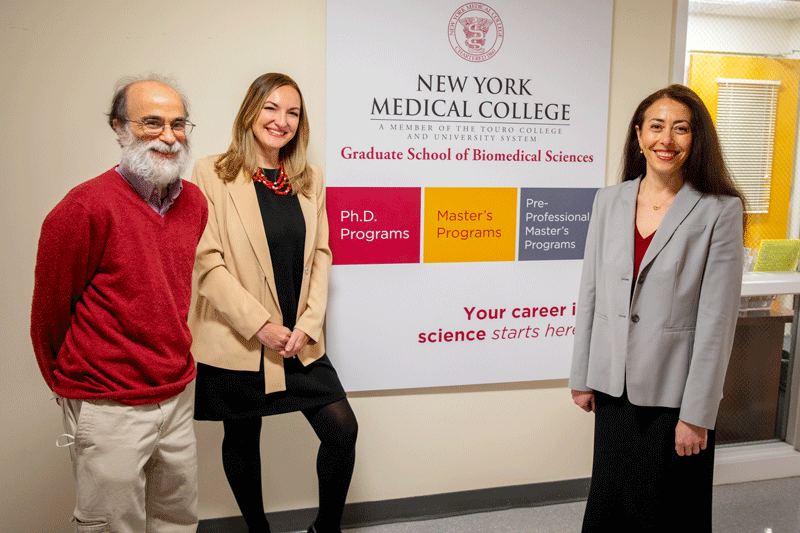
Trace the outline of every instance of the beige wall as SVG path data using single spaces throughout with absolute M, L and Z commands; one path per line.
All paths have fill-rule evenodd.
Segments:
M 103 116 L 117 78 L 152 71 L 176 76 L 192 103 L 194 154 L 199 157 L 226 149 L 234 113 L 250 81 L 265 71 L 282 71 L 293 75 L 305 92 L 312 128 L 311 159 L 325 167 L 325 1 L 319 0 L 214 2 L 209 0 L 115 2 L 106 0 L 38 1 L 5 0 L 0 15 L 0 66 L 1 78 L 0 127 L 2 218 L 2 353 L 0 360 L 0 465 L 0 522 L 7 531 L 66 532 L 73 502 L 73 484 L 67 451 L 53 446 L 60 430 L 60 414 L 37 370 L 28 335 L 32 275 L 39 229 L 45 215 L 71 187 L 110 168 L 118 161 L 118 148 Z M 590 474 L 592 419 L 571 404 L 565 380 L 547 382 L 353 394 L 351 400 L 361 425 L 356 472 L 349 501 L 365 501 L 585 477 Z M 615 175 L 626 124 L 638 100 L 671 80 L 674 1 L 617 0 L 615 4 L 609 125 L 609 173 Z M 264 427 L 265 498 L 270 511 L 314 506 L 316 497 L 314 462 L 316 439 L 300 415 L 267 418 Z M 202 518 L 238 514 L 220 466 L 221 424 L 198 423 Z

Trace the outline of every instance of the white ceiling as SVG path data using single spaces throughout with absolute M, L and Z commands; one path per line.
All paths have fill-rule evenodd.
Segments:
M 800 0 L 689 0 L 689 13 L 694 15 L 707 14 L 759 18 L 785 19 L 789 20 L 800 19 Z

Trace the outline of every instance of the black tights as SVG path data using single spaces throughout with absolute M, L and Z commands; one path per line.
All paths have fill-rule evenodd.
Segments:
M 355 463 L 355 449 L 358 427 L 356 418 L 346 398 L 334 403 L 302 411 L 321 441 L 317 459 L 317 471 L 319 486 L 319 510 L 314 525 L 318 533 L 340 533 L 341 518 Z M 238 505 L 251 533 L 270 533 L 270 528 L 265 516 L 262 492 L 260 446 L 262 419 L 258 417 L 223 421 L 224 435 L 222 446 L 223 467 Z

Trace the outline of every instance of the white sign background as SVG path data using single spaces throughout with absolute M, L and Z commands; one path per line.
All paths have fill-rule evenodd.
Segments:
M 613 0 L 542 0 L 535 2 L 493 1 L 487 4 L 452 1 L 385 3 L 363 0 L 337 0 L 327 3 L 327 187 L 423 187 L 444 187 L 599 188 L 604 181 Z M 576 300 L 581 260 L 344 265 L 333 266 L 327 317 L 327 349 L 347 390 L 370 390 L 555 379 L 568 376 L 573 337 L 562 332 L 575 323 L 571 307 Z M 459 7 L 491 6 L 503 22 L 503 43 L 495 56 L 481 63 L 460 58 L 449 43 L 448 24 Z M 408 160 L 408 152 L 481 151 L 592 155 L 592 162 L 536 162 L 453 160 L 446 161 Z M 481 117 L 477 109 L 486 101 L 510 104 L 568 104 L 568 120 L 521 120 Z M 376 110 L 386 99 L 391 110 L 395 98 L 407 109 L 407 100 L 445 100 L 437 109 L 468 109 L 472 117 L 390 115 Z M 437 332 L 485 330 L 485 341 L 419 343 L 419 335 Z M 347 160 L 342 154 L 371 149 L 406 153 L 404 160 Z M 567 307 L 565 316 L 510 317 L 513 309 Z M 539 329 L 536 337 L 503 338 L 503 328 L 520 330 L 527 327 Z M 477 320 L 479 310 L 505 309 L 504 318 Z M 398 130 L 397 126 L 425 125 L 426 131 Z M 491 95 L 486 88 L 508 87 L 513 79 L 510 89 Z M 444 91 L 428 90 L 420 79 Z M 463 90 L 452 82 L 463 79 Z M 465 310 L 475 308 L 470 320 Z

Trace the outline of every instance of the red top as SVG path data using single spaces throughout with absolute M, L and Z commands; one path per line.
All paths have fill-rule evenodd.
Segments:
M 655 231 L 645 238 L 641 236 L 641 235 L 637 227 L 635 230 L 634 264 L 634 274 L 633 278 L 635 281 L 638 276 L 641 263 L 647 249 L 652 241 Z
M 76 187 L 52 210 L 43 223 L 37 257 L 31 323 L 31 337 L 40 369 L 49 387 L 60 396 L 78 399 L 108 399 L 131 405 L 158 403 L 180 393 L 195 376 L 194 362 L 190 353 L 191 337 L 187 324 L 195 250 L 205 226 L 208 214 L 206 199 L 195 185 L 184 181 L 183 190 L 163 217 L 154 211 L 114 169 Z

